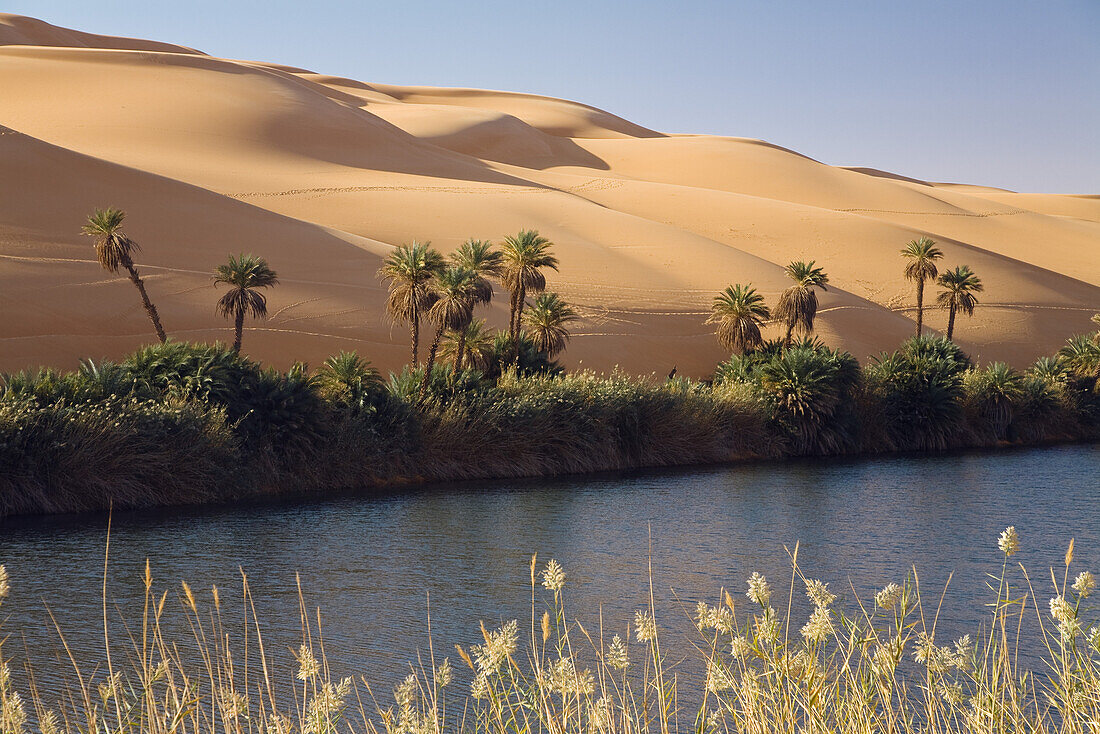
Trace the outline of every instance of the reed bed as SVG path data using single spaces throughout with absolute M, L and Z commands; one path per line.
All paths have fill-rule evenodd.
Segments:
M 269 734 L 618 734 L 823 732 L 1047 732 L 1095 734 L 1100 726 L 1100 631 L 1088 602 L 1097 582 L 1089 572 L 1074 568 L 1071 540 L 1063 568 L 1051 569 L 1048 592 L 1013 557 L 1022 542 L 1011 526 L 991 545 L 988 612 L 969 634 L 950 641 L 938 629 L 944 594 L 922 589 L 916 569 L 865 599 L 840 600 L 829 584 L 803 574 L 796 545 L 790 552 L 789 585 L 780 593 L 758 572 L 749 577 L 744 592 L 718 590 L 713 606 L 703 601 L 684 613 L 694 624 L 695 638 L 671 635 L 652 602 L 628 619 L 589 629 L 569 616 L 567 572 L 555 561 L 530 563 L 530 617 L 479 630 L 483 641 L 466 649 L 432 640 L 429 622 L 425 648 L 402 681 L 373 682 L 361 676 L 337 677 L 325 652 L 319 612 L 308 609 L 298 586 L 302 636 L 296 650 L 281 652 L 267 646 L 248 577 L 242 574 L 242 593 L 231 609 L 217 589 L 159 591 L 147 563 L 144 602 L 124 642 L 106 639 L 98 659 L 69 659 L 70 683 L 49 690 L 35 684 L 35 660 L 15 660 L 9 636 L 0 641 L 0 730 L 7 734 L 123 734 L 213 734 L 223 732 Z M 190 639 L 170 639 L 165 631 L 174 615 L 183 616 Z M 0 567 L 0 605 L 15 584 Z M 1031 666 L 1019 651 L 1028 646 L 1043 651 Z M 21 691 L 12 670 L 21 666 L 27 683 Z M 797 598 L 805 594 L 812 612 L 802 615 Z M 105 583 L 103 609 L 105 630 L 108 602 Z
M 718 365 L 710 381 L 583 371 L 569 375 L 537 353 L 483 372 L 437 365 L 425 384 L 423 370 L 406 368 L 386 381 L 354 352 L 336 355 L 315 371 L 299 363 L 284 373 L 259 365 L 225 347 L 170 342 L 141 349 L 120 364 L 84 362 L 76 372 L 39 371 L 0 376 L 0 515 L 132 508 L 333 492 L 413 482 L 523 477 L 798 456 L 865 454 L 1100 440 L 1100 333 L 1072 338 L 1060 354 L 1021 372 L 999 363 L 980 368 L 947 339 L 918 338 L 861 366 L 851 355 L 814 340 L 771 344 Z

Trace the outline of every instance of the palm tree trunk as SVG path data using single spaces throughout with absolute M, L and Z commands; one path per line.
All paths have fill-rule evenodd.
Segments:
M 435 361 L 438 348 L 443 332 L 443 324 L 441 323 L 437 329 L 436 333 L 430 348 L 428 360 L 426 364 L 424 375 L 420 391 L 420 397 L 423 398 L 427 391 Z
M 785 347 L 790 348 L 792 341 L 793 327 L 794 325 L 792 321 L 788 321 L 786 328 L 786 332 L 784 342 Z
M 949 341 L 952 341 L 956 312 L 956 307 L 953 302 L 949 308 L 949 318 L 946 336 Z
M 233 346 L 234 353 L 239 353 L 241 348 L 243 332 L 243 326 L 245 313 L 243 307 L 237 310 L 235 317 L 235 338 Z
M 514 341 L 516 337 L 516 313 L 518 289 L 511 292 L 510 297 L 509 326 L 509 336 L 512 341 Z
M 419 315 L 414 308 L 411 320 L 411 337 L 412 357 L 411 368 L 415 369 L 418 362 L 419 323 Z
M 524 310 L 526 294 L 526 288 L 525 284 L 521 282 L 518 295 L 517 301 L 515 323 L 515 333 L 517 338 L 521 327 L 523 310 Z
M 924 281 L 922 279 L 917 281 L 917 308 L 916 331 L 916 336 L 919 337 L 922 335 L 923 319 L 923 301 Z
M 459 341 L 455 359 L 454 368 L 455 376 L 461 370 L 463 363 L 465 354 L 466 330 L 464 327 L 459 334 Z
M 162 344 L 168 340 L 166 334 L 161 324 L 158 312 L 156 308 L 152 303 L 148 296 L 142 280 L 139 276 L 131 260 L 127 257 L 123 263 L 128 272 L 130 279 L 140 293 L 145 311 L 152 322 L 157 335 Z

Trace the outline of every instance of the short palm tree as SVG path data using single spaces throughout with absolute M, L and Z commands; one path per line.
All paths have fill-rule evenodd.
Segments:
M 362 358 L 354 351 L 343 351 L 328 358 L 317 372 L 317 380 L 320 387 L 330 398 L 355 410 L 366 408 L 373 394 L 382 389 L 383 383 L 378 372 L 369 361 Z
M 131 255 L 141 248 L 121 230 L 125 214 L 122 210 L 111 208 L 101 210 L 97 209 L 82 227 L 83 234 L 94 237 L 98 261 L 103 268 L 114 275 L 121 267 L 126 270 L 130 279 L 140 294 L 144 308 L 154 327 L 156 333 L 161 343 L 167 342 L 167 336 L 161 324 L 158 311 L 149 298 L 143 282 L 135 268 Z
M 784 342 L 789 348 L 791 344 L 793 331 L 797 328 L 806 335 L 812 334 L 818 303 L 815 289 L 827 290 L 828 277 L 821 267 L 815 267 L 815 261 L 795 261 L 784 268 L 786 273 L 795 283 L 781 293 L 774 315 L 786 324 L 786 330 Z
M 436 332 L 431 345 L 421 388 L 421 395 L 425 394 L 430 380 L 441 338 L 446 330 L 462 330 L 471 320 L 477 293 L 477 276 L 471 269 L 451 266 L 446 268 L 437 274 L 431 283 L 435 298 L 426 315 L 429 320 L 437 325 Z
M 984 287 L 980 279 L 970 270 L 969 266 L 963 265 L 945 272 L 938 277 L 937 283 L 942 289 L 937 298 L 937 302 L 941 307 L 949 310 L 949 317 L 946 335 L 948 340 L 952 340 L 956 314 L 960 311 L 971 317 L 979 299 L 973 294 L 983 291 Z
M 762 343 L 760 328 L 770 316 L 769 309 L 765 304 L 764 299 L 754 288 L 738 284 L 728 287 L 714 299 L 711 314 L 705 323 L 717 324 L 716 335 L 723 348 L 743 354 L 756 348 Z
M 434 294 L 430 284 L 433 277 L 444 268 L 444 257 L 427 243 L 414 242 L 399 246 L 386 258 L 378 273 L 381 278 L 390 282 L 386 308 L 391 318 L 409 323 L 411 330 L 412 364 L 415 368 L 418 361 L 419 328 L 421 319 L 433 303 Z
M 926 281 L 934 281 L 939 274 L 936 261 L 943 257 L 942 251 L 936 246 L 934 241 L 927 237 L 922 237 L 911 241 L 901 250 L 901 254 L 908 260 L 905 270 L 905 277 L 916 283 L 917 293 L 917 305 L 916 336 L 921 336 L 923 323 L 923 304 L 924 286 Z
M 565 348 L 569 335 L 566 325 L 578 318 L 576 312 L 556 293 L 544 293 L 539 295 L 531 305 L 524 318 L 527 332 L 538 350 L 544 352 L 552 359 Z
M 266 299 L 259 289 L 272 287 L 278 284 L 276 273 L 272 270 L 265 259 L 251 254 L 242 254 L 236 257 L 230 255 L 228 263 L 217 266 L 213 279 L 215 284 L 225 284 L 231 287 L 219 300 L 216 307 L 218 313 L 225 317 L 234 319 L 235 335 L 232 351 L 239 354 L 241 346 L 245 314 L 249 314 L 254 318 L 265 318 L 267 314 Z
M 558 269 L 558 259 L 549 252 L 553 244 L 534 230 L 524 230 L 513 236 L 506 237 L 502 247 L 502 252 L 504 261 L 500 276 L 502 284 L 511 294 L 510 309 L 509 335 L 514 341 L 520 328 L 525 301 L 528 293 L 540 293 L 545 289 L 546 283 L 542 268 Z
M 449 331 L 445 334 L 441 343 L 440 356 L 452 360 L 456 374 L 466 365 L 483 372 L 487 371 L 494 353 L 494 343 L 495 335 L 486 325 L 484 319 L 472 319 L 464 328 Z
M 452 262 L 457 266 L 466 268 L 474 272 L 476 276 L 476 304 L 490 304 L 493 294 L 493 289 L 490 278 L 499 278 L 502 272 L 503 256 L 501 252 L 494 250 L 491 243 L 483 240 L 469 239 L 460 246 L 451 256 Z
M 1093 337 L 1094 341 L 1100 342 L 1100 313 L 1098 313 L 1093 315 L 1090 319 L 1092 323 L 1096 324 L 1097 329 L 1094 333 Z

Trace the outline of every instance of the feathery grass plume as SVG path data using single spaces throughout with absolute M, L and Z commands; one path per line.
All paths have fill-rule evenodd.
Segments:
M 1076 578 L 1072 587 L 1079 598 L 1083 599 L 1088 597 L 1096 587 L 1096 581 L 1092 573 L 1088 571 L 1082 571 Z
M 891 582 L 881 589 L 875 596 L 875 603 L 877 607 L 886 610 L 893 610 L 899 603 L 902 599 L 903 593 L 903 589 L 898 584 Z
M 313 680 L 321 674 L 320 666 L 311 649 L 307 646 L 303 644 L 299 648 L 296 658 L 298 665 L 298 670 L 296 676 L 300 681 L 307 682 Z
M 801 629 L 801 634 L 808 642 L 815 643 L 821 643 L 834 633 L 834 629 L 829 610 L 823 606 L 817 606 L 813 611 L 808 621 Z
M 561 591 L 564 586 L 566 578 L 565 573 L 561 565 L 556 560 L 551 559 L 544 569 L 542 576 L 542 585 L 547 589 L 556 593 Z
M 807 597 L 818 607 L 826 608 L 835 602 L 837 598 L 835 594 L 831 593 L 828 588 L 828 584 L 817 580 L 807 579 L 805 582 Z
M 8 573 L 4 565 L 0 564 L 0 600 L 2 600 L 10 594 L 10 581 Z
M 624 670 L 630 666 L 630 662 L 628 652 L 625 644 L 619 635 L 615 634 L 612 639 L 606 658 L 606 663 L 616 670 Z
M 647 610 L 637 610 L 635 614 L 634 621 L 635 635 L 638 642 L 654 642 L 657 637 L 656 625 L 652 614 Z
M 1019 551 L 1019 536 L 1015 526 L 1008 526 L 1000 535 L 998 539 L 998 547 L 1006 557 L 1010 557 Z
M 749 599 L 764 608 L 768 606 L 771 595 L 771 588 L 764 576 L 758 572 L 753 572 L 748 581 L 748 588 L 746 595 Z

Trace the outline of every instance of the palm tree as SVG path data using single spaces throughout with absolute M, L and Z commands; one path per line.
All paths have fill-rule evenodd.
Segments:
M 82 229 L 83 234 L 94 237 L 98 261 L 103 268 L 113 274 L 117 273 L 120 266 L 126 270 L 131 281 L 138 290 L 145 310 L 153 324 L 156 333 L 161 343 L 167 342 L 167 336 L 161 324 L 158 311 L 149 298 L 143 282 L 135 268 L 131 255 L 140 249 L 137 243 L 122 232 L 122 224 L 126 214 L 122 210 L 111 208 L 101 210 L 97 209 L 87 220 Z
M 538 296 L 525 315 L 525 321 L 528 333 L 537 349 L 545 353 L 552 359 L 565 348 L 569 335 L 565 325 L 578 319 L 577 314 L 557 293 L 543 293 Z
M 1097 329 L 1094 333 L 1093 337 L 1094 341 L 1100 342 L 1100 313 L 1098 313 L 1093 315 L 1089 320 L 1096 325 Z
M 737 284 L 726 288 L 722 293 L 715 297 L 712 307 L 712 312 L 705 323 L 717 324 L 716 335 L 721 345 L 732 352 L 737 351 L 743 354 L 756 348 L 762 343 L 760 328 L 770 316 L 769 310 L 764 302 L 764 298 L 753 287 Z
M 978 301 L 974 294 L 983 291 L 984 287 L 980 279 L 970 269 L 966 264 L 947 271 L 938 277 L 937 282 L 943 289 L 937 296 L 937 302 L 941 307 L 949 309 L 949 317 L 946 335 L 948 340 L 952 340 L 956 314 L 960 310 L 968 316 L 972 316 Z
M 789 348 L 794 329 L 798 328 L 806 335 L 813 333 L 813 324 L 818 306 L 818 302 L 815 288 L 827 290 L 826 285 L 828 278 L 822 268 L 815 266 L 815 261 L 796 261 L 785 267 L 785 273 L 796 282 L 781 293 L 774 316 L 786 323 L 786 330 L 784 342 Z
M 244 318 L 246 314 L 251 314 L 253 318 L 265 318 L 267 313 L 265 296 L 257 289 L 273 287 L 279 283 L 276 274 L 265 259 L 251 254 L 242 254 L 236 257 L 230 255 L 228 263 L 217 266 L 213 279 L 215 284 L 223 283 L 229 285 L 230 289 L 220 298 L 216 306 L 217 312 L 226 318 L 233 318 L 235 325 L 235 337 L 232 349 L 235 354 L 240 352 L 242 339 Z
M 330 398 L 355 410 L 361 410 L 367 406 L 372 396 L 382 389 L 383 383 L 378 371 L 371 365 L 370 361 L 362 359 L 355 351 L 342 351 L 338 354 L 329 357 L 318 371 L 317 380 L 323 392 L 327 393 Z
M 427 243 L 414 242 L 399 246 L 387 257 L 377 274 L 383 279 L 390 281 L 386 310 L 393 319 L 409 322 L 411 329 L 412 364 L 414 368 L 418 362 L 419 327 L 421 318 L 432 305 L 434 298 L 430 283 L 434 275 L 444 268 L 444 257 Z
M 477 276 L 471 269 L 451 266 L 437 273 L 431 284 L 435 298 L 427 313 L 427 318 L 438 326 L 431 346 L 420 393 L 424 395 L 430 381 L 440 341 L 445 330 L 462 330 L 472 319 L 472 314 L 477 292 Z
M 901 250 L 901 254 L 909 260 L 905 269 L 905 277 L 916 283 L 917 291 L 917 305 L 916 336 L 921 336 L 923 323 L 923 302 L 924 286 L 926 281 L 934 281 L 938 275 L 937 261 L 943 257 L 942 251 L 935 246 L 935 242 L 926 236 L 911 241 Z
M 501 273 L 501 283 L 511 292 L 509 331 L 509 335 L 514 342 L 520 328 L 527 292 L 540 293 L 545 289 L 546 283 L 542 268 L 558 269 L 558 259 L 550 254 L 551 242 L 538 234 L 536 230 L 524 230 L 513 236 L 506 237 L 502 247 L 502 251 L 504 262 Z
M 464 328 L 449 331 L 445 334 L 441 343 L 440 356 L 453 360 L 455 374 L 468 363 L 472 367 L 483 372 L 487 370 L 494 354 L 493 347 L 495 335 L 487 328 L 484 319 L 472 319 Z
M 491 243 L 483 240 L 469 239 L 460 246 L 451 256 L 452 262 L 456 265 L 473 271 L 476 276 L 476 304 L 490 304 L 493 294 L 493 288 L 489 278 L 499 278 L 502 272 L 503 260 L 503 254 L 493 249 Z

